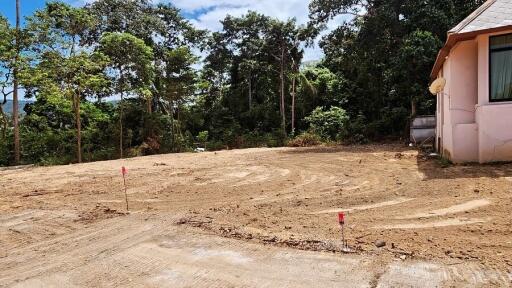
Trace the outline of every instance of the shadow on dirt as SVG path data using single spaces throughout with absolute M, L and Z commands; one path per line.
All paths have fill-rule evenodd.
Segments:
M 390 153 L 398 153 L 408 151 L 412 148 L 395 144 L 387 144 L 377 145 L 373 144 L 371 145 L 350 145 L 344 146 L 340 145 L 336 146 L 326 146 L 308 147 L 296 148 L 292 150 L 283 151 L 280 153 L 287 154 L 299 154 L 318 153 L 322 154 L 329 153 L 381 153 L 385 152 Z
M 424 174 L 426 180 L 433 179 L 461 179 L 468 178 L 466 179 L 481 178 L 495 178 L 512 177 L 512 163 L 479 164 L 478 163 L 462 164 L 452 164 L 442 159 L 428 156 L 427 153 L 423 153 L 420 151 L 417 157 L 417 161 L 418 171 Z
M 480 164 L 476 163 L 459 165 L 450 163 L 436 157 L 429 157 L 429 151 L 419 151 L 416 160 L 418 171 L 424 175 L 424 180 L 437 179 L 456 179 L 493 178 L 512 177 L 512 163 Z M 279 152 L 285 154 L 293 154 L 295 155 L 306 154 L 349 153 L 357 154 L 364 153 L 382 153 L 391 155 L 395 155 L 416 149 L 398 144 L 385 144 L 377 145 L 374 144 L 370 145 L 358 145 L 336 146 L 307 147 Z

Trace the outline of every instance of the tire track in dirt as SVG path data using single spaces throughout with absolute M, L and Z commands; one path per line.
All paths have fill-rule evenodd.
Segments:
M 383 229 L 387 230 L 392 229 L 415 229 L 436 228 L 454 226 L 472 225 L 473 224 L 489 222 L 493 218 L 456 218 L 452 219 L 440 220 L 435 221 L 425 222 L 411 222 L 399 224 L 394 224 L 378 225 L 371 227 L 374 229 Z
M 398 198 L 396 199 L 367 205 L 357 206 L 345 208 L 336 208 L 325 210 L 320 211 L 312 213 L 310 214 L 325 214 L 329 213 L 348 212 L 366 210 L 391 206 L 404 203 L 413 200 L 415 200 L 411 198 Z

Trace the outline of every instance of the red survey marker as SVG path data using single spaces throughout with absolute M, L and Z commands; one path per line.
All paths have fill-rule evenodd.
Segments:
M 340 224 L 343 225 L 345 221 L 345 216 L 344 212 L 339 212 L 338 215 L 338 219 Z
M 122 175 L 126 175 L 127 174 L 127 170 L 123 165 L 121 169 Z

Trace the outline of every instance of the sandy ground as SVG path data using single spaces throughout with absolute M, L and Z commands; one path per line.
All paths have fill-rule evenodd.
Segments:
M 440 167 L 435 160 L 425 159 L 415 151 L 394 145 L 374 145 L 353 147 L 290 149 L 254 149 L 195 154 L 163 155 L 87 164 L 49 167 L 30 167 L 0 170 L 0 286 L 25 287 L 142 287 L 342 287 L 506 287 L 511 285 L 512 273 L 512 164 Z M 349 245 L 356 253 L 346 255 L 340 252 L 340 231 L 337 219 L 337 211 L 347 212 L 346 234 Z M 127 180 L 130 214 L 126 213 L 120 168 L 123 164 L 128 170 Z M 387 244 L 379 249 L 374 243 L 379 239 Z

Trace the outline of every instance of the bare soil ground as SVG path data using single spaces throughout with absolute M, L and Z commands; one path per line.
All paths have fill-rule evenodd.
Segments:
M 2 169 L 0 175 L 0 285 L 27 287 L 77 283 L 70 275 L 80 275 L 79 286 L 164 286 L 162 281 L 181 283 L 181 287 L 200 286 L 273 286 L 308 287 L 315 283 L 335 283 L 340 271 L 346 274 L 345 283 L 367 283 L 360 287 L 417 286 L 456 285 L 463 282 L 467 286 L 509 286 L 512 273 L 512 164 L 453 166 L 444 169 L 434 160 L 424 158 L 415 151 L 396 145 L 369 145 L 371 146 L 264 149 L 255 149 L 188 154 L 163 155 L 77 165 Z M 229 268 L 216 266 L 218 261 L 203 263 L 212 269 L 208 275 L 182 267 L 195 267 L 198 260 L 192 257 L 222 258 L 236 266 L 250 261 L 253 265 L 249 270 L 237 270 L 222 278 L 210 278 Z M 346 236 L 349 244 L 358 253 L 340 257 L 340 231 L 337 219 L 337 211 L 347 212 Z M 273 257 L 285 253 L 291 262 L 304 264 L 289 267 L 286 273 L 270 277 L 273 267 L 287 267 Z M 127 180 L 130 214 L 126 213 L 120 168 L 123 164 L 128 170 Z M 183 271 L 165 270 L 163 255 L 170 258 L 186 258 L 186 249 L 191 249 L 188 261 L 166 263 L 174 267 L 181 267 Z M 325 275 L 307 268 L 336 262 Z M 413 282 L 406 282 L 410 275 L 424 275 Z M 379 249 L 374 243 L 379 239 L 387 244 Z M 301 275 L 310 280 L 294 283 Z M 196 277 L 214 282 L 197 282 Z M 318 276 L 318 282 L 309 282 L 313 276 Z M 120 263 L 129 263 L 119 268 L 112 267 Z M 231 279 L 236 271 L 241 277 Z

